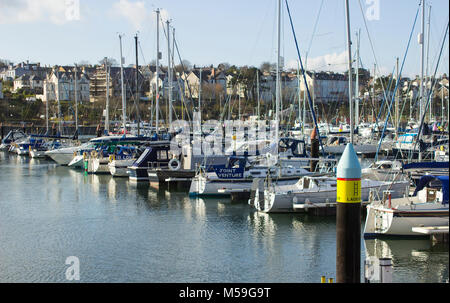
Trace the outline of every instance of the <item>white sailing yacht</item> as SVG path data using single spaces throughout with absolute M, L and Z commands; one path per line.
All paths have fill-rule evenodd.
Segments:
M 438 176 L 424 175 L 420 181 L 413 195 L 398 198 L 394 198 L 390 193 L 380 200 L 374 201 L 367 206 L 367 215 L 364 230 L 364 238 L 374 238 L 382 236 L 421 236 L 413 229 L 420 227 L 424 228 L 428 227 L 432 228 L 446 227 L 448 234 L 449 218 L 449 176 Z M 439 180 L 441 184 L 441 189 L 431 188 L 431 181 Z

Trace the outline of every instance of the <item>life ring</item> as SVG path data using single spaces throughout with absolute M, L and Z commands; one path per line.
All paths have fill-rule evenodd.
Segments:
M 168 164 L 170 170 L 175 171 L 179 170 L 181 168 L 181 164 L 179 160 L 174 158 L 175 159 L 170 160 L 170 162 Z M 176 164 L 176 166 L 173 165 Z

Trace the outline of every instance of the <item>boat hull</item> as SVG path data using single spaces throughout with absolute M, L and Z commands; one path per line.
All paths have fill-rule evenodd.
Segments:
M 449 222 L 449 210 L 448 206 L 436 203 L 423 203 L 412 206 L 406 206 L 394 208 L 385 207 L 384 205 L 367 205 L 367 215 L 364 230 L 364 238 L 367 239 L 389 236 L 394 237 L 399 236 L 416 237 L 421 235 L 412 230 L 413 227 L 429 227 L 448 226 Z
M 281 212 L 294 212 L 313 207 L 321 207 L 336 204 L 336 188 L 332 189 L 322 190 L 308 190 L 308 189 L 296 192 L 291 191 L 279 193 L 266 189 L 264 193 L 264 203 L 254 204 L 257 206 L 257 210 L 268 213 Z M 364 186 L 362 182 L 361 193 L 361 202 L 368 201 L 372 191 L 382 192 L 389 189 L 391 192 L 392 198 L 403 197 L 406 193 L 406 189 L 409 183 L 406 181 L 404 182 L 399 182 L 392 185 L 388 182 L 382 185 Z M 257 200 L 260 198 L 256 197 L 254 198 Z

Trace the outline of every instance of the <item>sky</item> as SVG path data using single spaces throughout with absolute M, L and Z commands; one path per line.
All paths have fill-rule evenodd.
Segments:
M 111 57 L 120 62 L 119 34 L 123 35 L 123 54 L 126 66 L 135 62 L 134 36 L 138 33 L 140 42 L 139 59 L 140 64 L 147 64 L 156 58 L 156 8 L 160 8 L 162 21 L 170 20 L 175 34 L 181 57 L 197 66 L 217 65 L 223 62 L 239 66 L 260 66 L 262 62 L 276 62 L 277 44 L 277 0 L 61 0 L 0 0 L 0 58 L 17 63 L 22 61 L 39 62 L 43 65 L 72 65 L 83 61 L 95 64 L 105 57 Z M 421 73 L 421 52 L 417 37 L 421 30 L 421 15 L 420 11 L 406 58 L 407 44 L 421 0 L 350 0 L 350 16 L 353 57 L 356 51 L 356 33 L 360 31 L 360 54 L 362 67 L 372 70 L 377 66 L 377 74 L 389 74 L 394 70 L 397 56 L 401 66 L 405 59 L 402 75 L 412 77 Z M 347 48 L 345 0 L 288 0 L 303 63 L 308 70 L 344 72 L 347 68 Z M 426 25 L 430 19 L 429 55 L 425 59 L 429 74 L 433 74 L 449 16 L 449 4 L 447 0 L 426 0 Z M 282 0 L 281 52 L 286 68 L 296 67 L 298 58 L 285 4 Z M 449 46 L 448 34 L 437 75 L 449 72 Z M 167 40 L 160 26 L 160 50 L 163 55 L 162 64 L 167 65 Z

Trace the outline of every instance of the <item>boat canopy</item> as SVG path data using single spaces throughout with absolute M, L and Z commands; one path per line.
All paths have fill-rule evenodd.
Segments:
M 431 181 L 436 180 L 436 179 L 440 181 L 442 186 L 443 199 L 442 204 L 448 204 L 449 202 L 449 176 L 440 176 L 426 175 L 421 177 L 420 181 L 419 181 L 414 193 L 413 196 L 416 196 L 418 192 L 427 186 Z
M 412 169 L 445 169 L 449 167 L 449 163 L 448 161 L 446 162 L 418 162 L 406 164 L 403 165 L 403 169 L 405 170 Z

